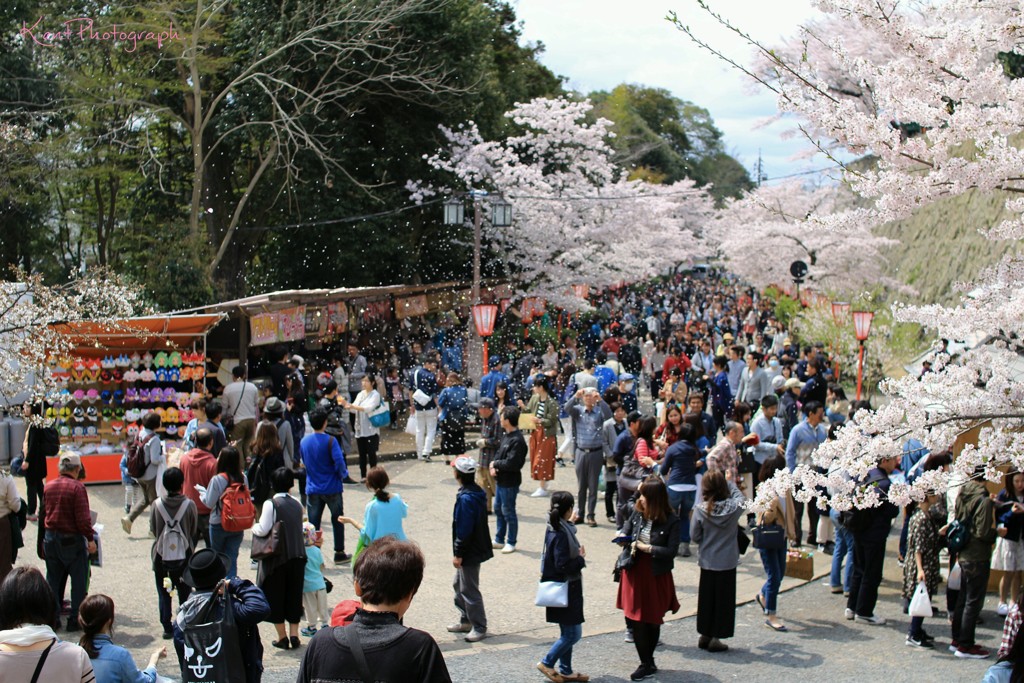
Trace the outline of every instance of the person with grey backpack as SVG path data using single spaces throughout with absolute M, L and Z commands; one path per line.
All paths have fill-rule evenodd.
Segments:
M 163 627 L 163 639 L 173 638 L 171 591 L 177 591 L 179 605 L 185 602 L 191 594 L 191 589 L 183 580 L 183 574 L 189 558 L 193 553 L 198 530 L 198 511 L 195 503 L 183 495 L 184 475 L 180 468 L 172 467 L 163 472 L 162 482 L 167 493 L 152 506 L 150 518 L 150 530 L 155 539 L 151 552 L 153 570 L 157 588 L 160 622 Z

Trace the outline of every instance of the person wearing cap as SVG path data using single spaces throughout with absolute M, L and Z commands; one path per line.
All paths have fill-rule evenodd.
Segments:
M 436 357 L 432 355 L 424 359 L 422 365 L 412 372 L 409 390 L 414 399 L 410 403 L 410 414 L 415 420 L 415 430 L 416 450 L 420 461 L 430 462 L 434 441 L 436 436 L 438 417 L 438 410 L 436 399 L 439 389 L 436 375 L 438 363 Z M 427 401 L 422 403 L 416 400 L 416 394 L 424 394 Z
M 66 453 L 60 457 L 58 465 L 59 476 L 46 484 L 44 488 L 43 550 L 45 555 L 47 582 L 53 592 L 59 615 L 67 580 L 71 580 L 71 610 L 67 625 L 68 632 L 80 630 L 77 619 L 79 607 L 86 594 L 89 575 L 89 555 L 96 552 L 97 548 L 94 538 L 88 494 L 79 477 L 82 468 L 80 456 L 72 453 Z
M 734 340 L 734 335 L 730 332 L 725 332 L 722 336 L 722 341 L 716 349 L 716 355 L 726 355 Z
M 180 607 L 173 623 L 174 634 L 173 639 L 183 679 L 192 680 L 186 673 L 184 632 L 192 625 L 211 599 L 217 602 L 210 616 L 211 621 L 221 619 L 224 611 L 223 600 L 230 599 L 247 683 L 260 683 L 263 670 L 263 648 L 259 633 L 258 624 L 270 617 L 270 607 L 263 592 L 249 580 L 238 578 L 226 579 L 229 560 L 225 555 L 207 547 L 196 552 L 190 557 L 183 575 L 183 581 L 195 590 Z
M 785 439 L 788 439 L 792 430 L 799 422 L 799 411 L 798 398 L 800 389 L 803 387 L 803 383 L 795 377 L 791 377 L 786 379 L 783 385 L 783 391 L 779 398 L 780 406 L 780 412 L 783 422 Z
M 486 496 L 481 488 L 475 483 L 475 474 L 478 468 L 477 462 L 472 457 L 462 456 L 453 462 L 454 477 L 460 484 L 454 504 L 452 530 L 453 564 L 456 570 L 453 582 L 455 601 L 460 617 L 459 621 L 448 626 L 447 631 L 454 633 L 465 633 L 466 642 L 477 642 L 487 637 L 487 621 L 483 600 L 479 586 L 481 564 L 493 557 L 493 553 L 486 513 Z
M 285 416 L 286 403 L 274 395 L 265 402 L 263 413 L 263 418 L 256 427 L 254 439 L 264 424 L 272 424 L 276 427 L 278 440 L 283 454 L 285 467 L 292 469 L 295 463 L 295 442 L 290 421 Z
M 504 432 L 499 446 L 489 466 L 490 472 L 496 483 L 495 507 L 496 519 L 496 534 L 492 547 L 506 554 L 515 552 L 518 532 L 518 520 L 516 510 L 516 500 L 522 480 L 521 470 L 526 461 L 528 450 L 526 442 L 518 425 L 520 412 L 516 407 L 508 406 L 501 413 L 501 427 Z
M 480 432 L 480 438 L 475 443 L 480 452 L 479 459 L 479 467 L 477 473 L 477 482 L 486 493 L 488 514 L 492 514 L 493 506 L 493 499 L 496 493 L 496 481 L 490 470 L 490 465 L 497 450 L 502 440 L 503 433 L 500 415 L 495 412 L 495 403 L 493 399 L 485 397 L 480 400 L 478 409 Z

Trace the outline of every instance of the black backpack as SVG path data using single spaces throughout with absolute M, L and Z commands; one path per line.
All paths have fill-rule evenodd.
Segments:
M 44 427 L 39 429 L 39 436 L 38 445 L 41 454 L 45 456 L 55 456 L 59 453 L 60 445 L 59 435 L 57 429 L 53 427 Z

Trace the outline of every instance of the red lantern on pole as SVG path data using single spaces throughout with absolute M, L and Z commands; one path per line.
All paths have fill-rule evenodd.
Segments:
M 856 396 L 858 401 L 861 400 L 863 371 L 864 346 L 869 334 L 874 313 L 869 311 L 858 311 L 853 313 L 855 332 L 859 345 L 857 392 Z
M 572 286 L 572 290 L 576 297 L 585 300 L 588 298 L 589 292 L 589 285 L 585 284 L 577 284 Z
M 848 302 L 833 302 L 831 306 L 834 321 L 837 326 L 843 326 L 848 322 L 851 306 Z
M 488 368 L 488 339 L 493 333 L 498 311 L 498 306 L 494 304 L 476 304 L 471 307 L 474 323 L 477 333 L 483 339 L 483 363 L 484 373 Z
M 503 315 L 511 305 L 512 301 L 510 298 L 502 298 L 500 301 L 500 311 Z

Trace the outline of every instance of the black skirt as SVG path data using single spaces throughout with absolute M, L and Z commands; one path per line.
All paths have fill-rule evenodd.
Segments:
M 736 569 L 721 571 L 700 569 L 697 615 L 697 630 L 700 635 L 715 638 L 729 638 L 734 635 L 736 602 Z
M 441 455 L 462 455 L 466 453 L 465 436 L 464 425 L 454 420 L 445 420 L 440 423 L 441 439 Z

